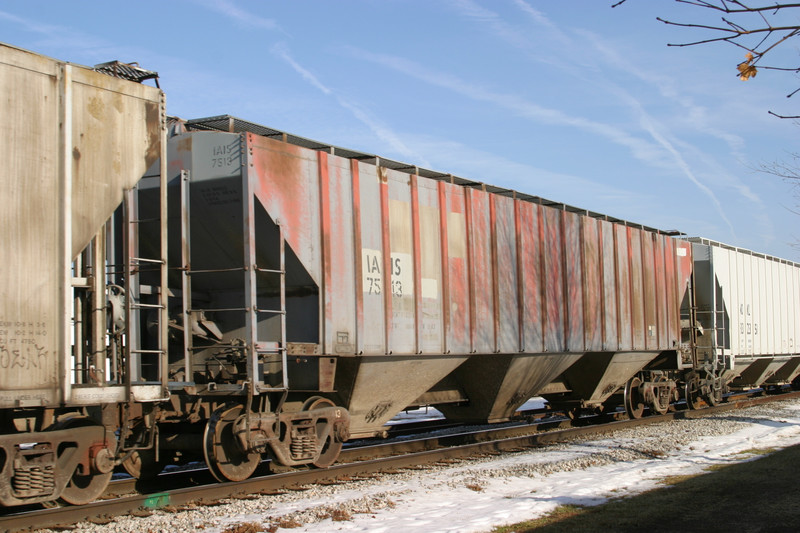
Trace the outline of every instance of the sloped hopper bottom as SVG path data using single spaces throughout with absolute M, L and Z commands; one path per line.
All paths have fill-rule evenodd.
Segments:
M 439 355 L 435 356 L 413 355 L 389 355 L 387 356 L 369 356 L 341 357 L 337 365 L 336 389 L 343 391 L 351 390 L 350 398 L 340 398 L 341 404 L 349 410 L 351 423 L 350 432 L 352 438 L 372 436 L 383 433 L 383 425 L 408 406 L 439 381 L 467 360 L 468 356 L 458 355 Z
M 789 383 L 797 376 L 800 363 L 800 356 L 779 355 L 777 356 L 763 356 L 737 357 L 735 364 L 735 373 L 739 376 L 731 382 L 731 388 L 744 390 L 764 385 L 781 384 Z
M 581 353 L 560 353 L 542 354 L 498 354 L 473 356 L 456 370 L 453 376 L 468 399 L 468 403 L 456 405 L 439 405 L 435 406 L 450 420 L 469 422 L 497 422 L 507 420 L 523 404 L 530 398 L 535 395 L 581 357 Z

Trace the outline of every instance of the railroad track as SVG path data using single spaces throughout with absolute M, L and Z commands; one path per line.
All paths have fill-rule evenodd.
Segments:
M 159 508 L 179 509 L 214 504 L 223 499 L 250 498 L 257 496 L 274 494 L 316 483 L 330 484 L 450 460 L 544 446 L 588 436 L 596 436 L 622 429 L 679 419 L 698 418 L 729 410 L 800 397 L 800 391 L 785 394 L 756 397 L 745 395 L 731 397 L 724 404 L 699 410 L 679 410 L 662 415 L 620 420 L 599 424 L 588 424 L 588 419 L 580 419 L 581 424 L 564 420 L 473 431 L 344 449 L 337 464 L 327 469 L 302 470 L 254 477 L 239 483 L 217 483 L 207 471 L 200 470 L 159 476 L 158 483 L 161 490 L 138 493 L 133 480 L 122 480 L 111 485 L 109 490 L 118 495 L 86 505 L 16 511 L 0 516 L 0 531 L 15 531 L 62 526 L 85 521 L 97 523 L 109 522 L 114 517 L 128 514 L 144 516 Z

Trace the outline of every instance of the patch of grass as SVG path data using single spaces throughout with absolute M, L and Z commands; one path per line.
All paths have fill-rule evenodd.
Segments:
M 701 474 L 693 474 L 689 475 L 674 475 L 668 476 L 662 479 L 658 480 L 659 484 L 670 486 L 677 485 L 695 477 Z
M 754 456 L 765 455 L 773 453 L 780 448 L 770 447 L 768 448 L 753 448 L 740 451 L 734 455 L 747 455 Z
M 544 516 L 537 519 L 508 526 L 502 526 L 494 529 L 492 533 L 517 533 L 534 530 L 545 526 L 554 525 L 563 520 L 575 517 L 585 512 L 586 508 L 580 505 L 566 504 L 558 507 Z
M 482 492 L 485 488 L 479 484 L 475 483 L 470 483 L 466 485 L 466 488 L 476 492 Z

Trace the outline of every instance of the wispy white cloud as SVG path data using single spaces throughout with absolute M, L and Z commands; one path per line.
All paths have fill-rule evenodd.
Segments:
M 642 113 L 640 122 L 642 126 L 666 151 L 670 153 L 675 163 L 681 171 L 702 193 L 708 197 L 718 214 L 728 227 L 732 236 L 735 238 L 736 233 L 733 225 L 727 216 L 719 199 L 715 193 L 706 185 L 699 180 L 694 172 L 683 156 L 675 147 L 659 130 L 649 115 Z
M 629 212 L 632 205 L 647 205 L 655 199 L 647 194 L 594 181 L 583 177 L 538 167 L 529 163 L 506 158 L 491 151 L 474 146 L 461 143 L 450 138 L 444 139 L 423 134 L 415 136 L 409 141 L 412 149 L 426 156 L 435 163 L 434 169 L 447 169 L 452 173 L 468 179 L 479 179 L 516 190 L 532 192 L 543 197 L 583 207 L 600 203 L 605 207 L 608 214 L 620 216 L 625 212 Z
M 290 54 L 287 46 L 283 43 L 277 43 L 271 49 L 272 53 L 287 63 L 304 79 L 326 95 L 331 95 L 332 91 L 318 80 L 310 71 L 300 65 Z
M 585 40 L 584 48 L 590 47 L 597 53 L 596 57 L 601 60 L 606 67 L 640 80 L 656 90 L 665 98 L 674 102 L 686 110 L 686 121 L 696 130 L 720 139 L 727 143 L 732 152 L 739 153 L 744 147 L 744 141 L 741 136 L 718 130 L 709 126 L 706 108 L 695 104 L 691 97 L 683 93 L 675 83 L 674 78 L 633 64 L 626 56 L 615 47 L 595 33 L 577 28 L 574 33 Z
M 451 0 L 452 5 L 462 13 L 462 15 L 479 23 L 489 25 L 492 29 L 494 33 L 514 46 L 520 48 L 528 48 L 530 44 L 526 36 L 516 28 L 506 22 L 496 13 L 483 7 L 471 0 Z
M 411 161 L 417 162 L 422 166 L 428 166 L 427 162 L 417 153 L 410 149 L 406 143 L 393 131 L 359 105 L 341 96 L 324 84 L 310 71 L 301 65 L 294 59 L 285 43 L 278 43 L 272 47 L 272 53 L 285 62 L 307 82 L 327 96 L 333 97 L 341 107 L 347 110 L 358 120 L 364 124 L 379 138 L 389 145 L 390 149 Z
M 57 28 L 51 25 L 47 25 L 28 20 L 6 12 L 0 11 L 0 19 L 16 24 L 25 28 L 26 30 L 42 34 L 46 34 Z
M 646 163 L 663 168 L 671 166 L 677 169 L 710 200 L 711 204 L 734 236 L 734 227 L 727 215 L 718 196 L 700 177 L 683 153 L 692 143 L 679 141 L 680 137 L 671 132 L 665 123 L 646 112 L 642 103 L 627 90 L 611 80 L 622 75 L 637 79 L 684 109 L 684 122 L 695 134 L 702 133 L 722 140 L 727 143 L 735 157 L 743 147 L 745 142 L 739 136 L 711 128 L 704 119 L 705 109 L 694 104 L 690 98 L 681 93 L 673 82 L 665 76 L 636 66 L 613 46 L 593 33 L 577 29 L 571 30 L 571 35 L 565 33 L 540 12 L 523 0 L 513 0 L 514 5 L 535 24 L 546 29 L 561 41 L 562 46 L 554 48 L 562 55 L 562 60 L 554 62 L 561 69 L 581 79 L 591 78 L 594 85 L 616 96 L 616 101 L 628 107 L 637 118 L 640 129 L 655 142 L 655 146 L 621 128 L 566 114 L 558 110 L 542 108 L 515 96 L 494 94 L 489 98 L 469 90 L 464 83 L 460 89 L 451 84 L 450 88 L 470 97 L 492 102 L 537 120 L 572 126 L 601 136 L 615 143 L 629 148 L 633 156 Z M 499 39 L 527 53 L 533 43 L 521 32 L 514 30 L 515 39 L 508 39 L 509 27 L 497 13 L 476 5 L 470 0 L 459 0 L 453 3 L 462 14 L 483 25 Z M 757 196 L 737 178 L 725 172 L 720 177 L 730 189 L 758 205 L 762 205 Z M 588 68 L 575 69 L 575 65 L 585 63 L 586 49 L 593 49 L 592 60 L 602 66 L 592 65 Z M 444 77 L 420 76 L 417 68 L 417 77 L 442 86 Z M 702 161 L 704 167 L 717 166 L 709 157 L 699 156 L 692 159 Z M 405 68 L 406 74 L 415 75 L 410 68 Z M 384 60 L 384 64 L 398 63 Z M 581 39 L 577 42 L 572 36 L 576 36 Z M 609 72 L 614 72 L 616 76 L 609 76 Z
M 215 11 L 235 21 L 242 26 L 273 31 L 285 32 L 274 19 L 267 18 L 259 16 L 238 6 L 233 0 L 193 0 L 208 9 Z
M 384 66 L 425 82 L 460 94 L 469 98 L 502 107 L 518 116 L 549 124 L 575 127 L 600 136 L 629 149 L 634 157 L 652 164 L 664 165 L 663 155 L 656 145 L 631 135 L 619 128 L 582 117 L 570 115 L 559 110 L 538 105 L 514 94 L 496 92 L 453 75 L 428 69 L 421 65 L 403 58 L 370 52 L 352 47 L 346 48 L 352 56 Z
M 36 43 L 37 49 L 56 49 L 73 54 L 73 56 L 90 56 L 94 58 L 103 58 L 108 61 L 107 50 L 114 48 L 108 42 L 64 26 L 49 24 L 44 24 L 37 21 L 21 17 L 4 11 L 0 11 L 0 21 L 4 21 L 17 26 L 28 32 L 38 35 Z

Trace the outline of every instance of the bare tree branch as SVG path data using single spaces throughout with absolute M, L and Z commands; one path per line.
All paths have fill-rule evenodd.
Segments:
M 676 2 L 702 7 L 731 14 L 740 13 L 752 13 L 772 11 L 774 13 L 782 9 L 799 8 L 800 4 L 796 3 L 792 4 L 788 3 L 777 3 L 766 6 L 752 7 L 745 6 L 742 2 L 732 0 L 728 1 L 722 0 L 720 6 L 707 1 L 697 0 L 676 0 Z M 727 3 L 740 6 L 736 8 L 727 7 Z M 626 0 L 623 0 L 620 4 Z
M 777 114 L 771 111 L 768 111 L 768 113 L 778 118 L 785 119 L 800 119 L 800 115 L 794 116 L 788 116 Z
M 765 0 L 674 0 L 677 3 L 722 13 L 721 24 L 709 24 L 697 22 L 683 22 L 657 17 L 658 21 L 670 26 L 702 31 L 711 34 L 699 39 L 676 43 L 668 43 L 668 46 L 685 47 L 721 42 L 729 43 L 745 51 L 745 60 L 737 64 L 738 77 L 743 80 L 754 78 L 759 70 L 768 70 L 800 73 L 800 65 L 791 66 L 770 64 L 764 64 L 766 55 L 771 54 L 777 47 L 782 47 L 790 40 L 800 35 L 800 3 L 781 2 Z M 628 0 L 617 0 L 611 7 L 618 7 Z M 791 97 L 800 92 L 800 88 L 788 93 L 786 97 Z M 793 116 L 785 116 L 770 112 L 774 116 L 782 118 L 798 118 Z

